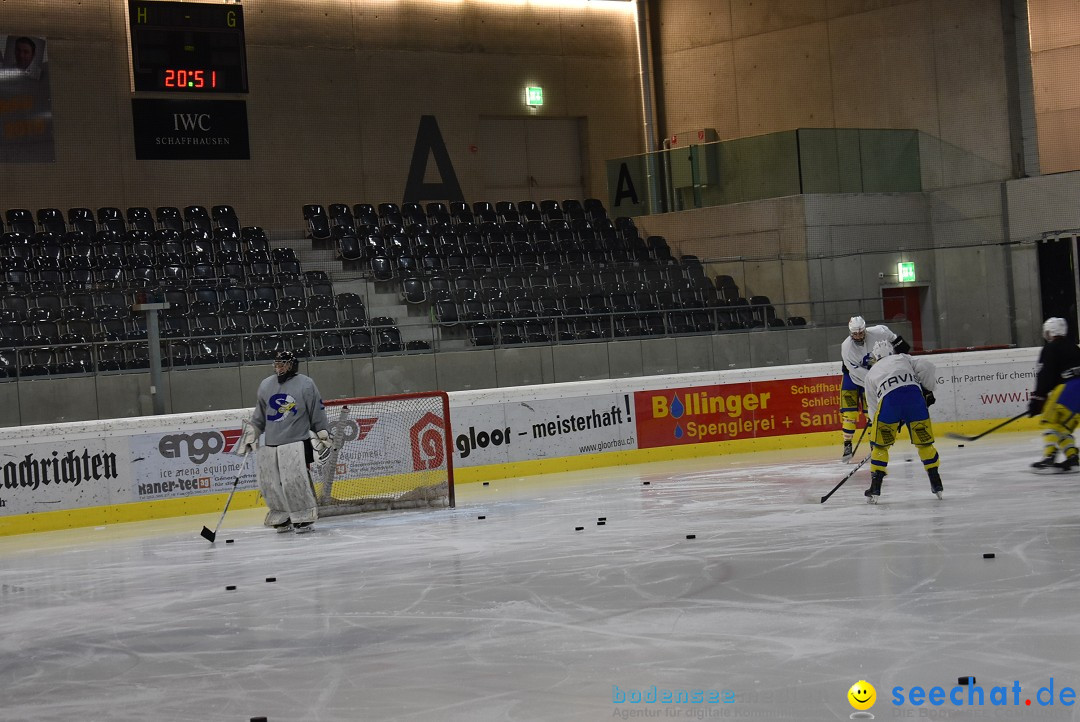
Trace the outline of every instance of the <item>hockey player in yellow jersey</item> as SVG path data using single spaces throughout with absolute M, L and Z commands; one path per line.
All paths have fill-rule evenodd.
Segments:
M 1044 322 L 1042 330 L 1046 342 L 1040 354 L 1036 368 L 1036 386 L 1029 400 L 1028 412 L 1031 417 L 1041 414 L 1040 424 L 1044 441 L 1044 458 L 1031 465 L 1037 471 L 1076 471 L 1080 465 L 1074 434 L 1080 419 L 1080 349 L 1067 338 L 1067 323 L 1063 318 L 1051 317 Z M 1060 449 L 1064 459 L 1057 463 L 1056 456 Z
M 888 341 L 898 353 L 906 352 L 911 348 L 904 339 L 893 332 L 886 325 L 877 325 L 868 327 L 863 317 L 854 315 L 848 322 L 849 335 L 841 345 L 842 367 L 842 379 L 840 395 L 840 412 L 842 424 L 843 452 L 842 461 L 848 462 L 853 454 L 852 441 L 858 421 L 861 403 L 864 397 L 864 379 L 870 367 L 870 352 L 877 341 Z
M 934 436 L 928 409 L 935 401 L 933 391 L 936 384 L 936 370 L 933 364 L 925 359 L 894 353 L 894 345 L 886 340 L 879 340 L 873 346 L 870 356 L 871 366 L 865 378 L 865 389 L 868 408 L 873 420 L 873 435 L 871 439 L 871 486 L 864 492 L 869 503 L 876 503 L 887 471 L 890 447 L 894 444 L 901 425 L 906 424 L 911 441 L 915 446 L 929 478 L 932 492 L 941 500 L 943 488 L 938 469 L 940 462 L 934 444 Z

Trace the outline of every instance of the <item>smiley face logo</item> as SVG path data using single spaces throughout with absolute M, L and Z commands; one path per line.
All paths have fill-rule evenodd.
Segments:
M 848 699 L 853 708 L 857 710 L 868 710 L 873 706 L 876 700 L 876 690 L 872 685 L 864 680 L 860 680 L 851 687 L 848 692 Z

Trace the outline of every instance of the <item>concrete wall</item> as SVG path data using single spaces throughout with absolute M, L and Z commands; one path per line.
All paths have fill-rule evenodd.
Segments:
M 1080 89 L 1076 81 L 1077 67 L 1080 62 L 1080 23 L 1076 3 L 1069 0 L 1028 0 L 1031 53 L 1031 63 L 1040 164 L 1043 174 L 1080 169 L 1080 149 L 1075 141 L 1080 129 Z
M 936 185 L 949 186 L 1007 178 L 1011 172 L 1007 98 L 1000 0 L 683 0 L 660 3 L 658 34 L 662 51 L 665 134 L 701 128 L 716 128 L 721 140 L 803 127 L 915 128 L 941 141 L 924 152 L 936 155 Z
M 493 388 L 823 362 L 838 358 L 846 327 L 806 327 L 605 342 L 475 350 L 426 354 L 395 355 L 302 362 L 300 371 L 314 377 L 325 399 L 358 397 L 429 390 L 462 391 Z M 153 406 L 148 372 L 0 381 L 0 401 L 7 410 L 0 427 L 151 415 Z M 164 371 L 161 392 L 167 414 L 242 408 L 252 403 L 259 383 L 271 372 L 269 363 L 248 365 Z M 890 325 L 900 334 L 909 333 L 905 324 Z
M 483 182 L 483 148 L 476 148 L 481 117 L 568 117 L 585 119 L 584 180 L 587 195 L 605 196 L 604 159 L 644 151 L 634 11 L 629 3 L 595 3 L 561 7 L 502 3 L 362 0 L 318 0 L 311 2 L 259 2 L 244 5 L 250 93 L 246 95 L 251 161 L 135 161 L 133 146 L 126 0 L 74 3 L 67 0 L 12 0 L 3 4 L 4 31 L 47 37 L 57 160 L 20 175 L 20 183 L 5 186 L 3 207 L 145 206 L 226 203 L 234 205 L 242 222 L 275 231 L 303 228 L 301 205 L 307 203 L 401 201 L 421 115 L 435 115 L 467 201 L 487 199 Z M 545 88 L 545 106 L 535 111 L 524 107 L 524 86 L 537 84 Z

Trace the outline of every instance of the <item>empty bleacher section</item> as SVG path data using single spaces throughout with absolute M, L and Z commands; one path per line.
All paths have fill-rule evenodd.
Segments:
M 344 270 L 372 280 L 374 296 L 392 295 L 416 309 L 410 315 L 432 319 L 432 336 L 442 349 L 462 340 L 471 346 L 508 346 L 708 333 L 785 325 L 766 295 L 743 299 L 730 277 L 724 277 L 719 289 L 696 256 L 674 256 L 666 238 L 642 235 L 631 217 L 610 218 L 601 200 L 543 201 L 405 204 L 307 204 L 302 209 L 313 248 L 333 248 Z
M 328 357 L 423 349 L 425 343 L 403 342 L 391 316 L 369 319 L 362 296 L 351 292 L 338 292 L 324 271 L 303 268 L 293 247 L 271 242 L 259 226 L 243 226 L 230 205 L 198 206 L 183 207 L 133 207 L 71 208 L 66 214 L 55 208 L 6 210 L 0 233 L 0 379 L 146 369 L 150 365 L 144 314 L 132 311 L 133 304 L 153 299 L 170 304 L 159 316 L 163 366 L 177 368 L 270 359 L 279 349 L 289 348 L 300 356 Z
M 305 205 L 301 210 L 310 244 L 297 236 L 271 241 L 259 226 L 243 226 L 232 205 L 190 206 L 7 209 L 0 232 L 0 379 L 146 370 L 150 365 L 145 314 L 131 310 L 138 303 L 156 299 L 170 304 L 159 316 L 162 366 L 175 369 L 265 361 L 285 347 L 302 357 L 322 360 L 379 355 L 700 335 L 786 325 L 766 295 L 745 298 L 731 275 L 712 276 L 697 256 L 677 254 L 662 236 L 643 235 L 631 217 L 610 218 L 601 201 L 575 199 L 509 202 Z M 787 323 L 806 324 L 795 316 Z

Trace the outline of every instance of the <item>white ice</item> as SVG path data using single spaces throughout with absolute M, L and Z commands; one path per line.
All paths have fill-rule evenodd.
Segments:
M 876 719 L 1080 719 L 1076 706 L 1039 707 L 1033 697 L 1040 686 L 1080 687 L 1080 475 L 1037 476 L 1026 467 L 1042 453 L 1038 434 L 999 432 L 974 443 L 939 442 L 946 498 L 937 501 L 911 445 L 896 445 L 880 505 L 864 504 L 868 464 L 823 505 L 818 501 L 850 468 L 837 460 L 838 444 L 827 448 L 714 457 L 458 486 L 458 508 L 323 519 L 311 535 L 279 535 L 260 526 L 261 510 L 230 512 L 213 546 L 198 534 L 216 515 L 3 538 L 0 544 L 0 718 L 4 720 L 294 720 L 356 720 L 849 719 L 847 689 L 862 678 L 877 687 Z M 893 687 L 951 687 L 970 674 L 984 690 L 1019 682 L 1032 707 L 892 706 Z M 617 689 L 646 691 L 657 690 L 730 691 L 728 703 L 616 703 Z

